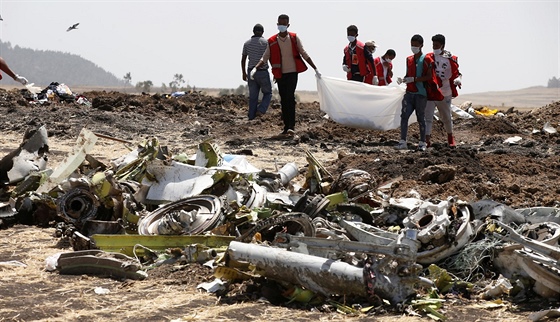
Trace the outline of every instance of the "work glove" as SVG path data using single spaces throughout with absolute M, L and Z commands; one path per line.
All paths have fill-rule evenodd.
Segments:
M 460 78 L 456 78 L 455 80 L 454 78 L 454 85 L 459 86 L 463 85 L 462 84 L 462 82 Z
M 16 74 L 14 78 L 15 81 L 21 83 L 22 85 L 26 85 L 28 82 L 28 80 L 24 77 Z
M 254 75 L 257 71 L 257 69 L 255 68 L 253 68 L 250 73 L 250 79 L 253 80 L 254 80 Z
M 379 83 L 378 76 L 373 76 L 372 84 L 374 85 L 378 85 Z
M 397 79 L 397 83 L 398 85 L 402 84 L 403 80 L 401 77 L 398 77 Z
M 351 69 L 346 65 L 342 65 L 342 68 L 344 72 L 350 72 Z
M 317 77 L 317 78 L 321 78 L 322 75 L 321 74 L 318 69 L 315 69 L 315 73 Z
M 403 80 L 403 82 L 407 84 L 410 83 L 414 82 L 414 77 L 405 77 Z

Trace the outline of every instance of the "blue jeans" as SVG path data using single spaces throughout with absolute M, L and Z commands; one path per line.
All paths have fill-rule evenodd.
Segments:
M 414 94 L 407 92 L 404 96 L 402 103 L 401 116 L 401 140 L 407 141 L 408 123 L 409 119 L 413 112 L 415 111 L 420 130 L 420 141 L 425 142 L 426 129 L 425 116 L 425 112 L 427 101 L 427 97 L 419 94 Z
M 254 79 L 248 79 L 249 97 L 249 111 L 248 116 L 249 120 L 255 119 L 257 111 L 263 114 L 265 114 L 269 106 L 272 96 L 272 87 L 268 70 L 258 70 L 254 75 Z M 260 105 L 258 102 L 259 94 L 262 90 L 263 95 Z M 248 75 L 250 75 L 251 69 L 248 70 Z

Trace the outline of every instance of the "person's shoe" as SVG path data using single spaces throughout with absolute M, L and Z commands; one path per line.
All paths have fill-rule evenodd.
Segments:
M 419 151 L 425 151 L 427 147 L 426 143 L 422 141 L 419 141 L 417 149 Z
M 456 142 L 455 142 L 453 134 L 448 134 L 448 141 L 449 147 L 454 148 L 456 147 Z
M 286 132 L 287 135 L 289 136 L 293 136 L 295 135 L 295 131 L 292 129 L 288 129 Z
M 395 146 L 396 149 L 400 150 L 404 150 L 408 149 L 407 142 L 404 140 L 400 140 L 398 145 Z

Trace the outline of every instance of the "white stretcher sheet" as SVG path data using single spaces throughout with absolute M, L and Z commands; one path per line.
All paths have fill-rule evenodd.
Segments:
M 323 76 L 317 79 L 317 85 L 320 105 L 320 109 L 327 114 L 335 122 L 350 127 L 375 130 L 388 130 L 400 128 L 400 117 L 403 97 L 405 93 L 405 88 L 394 83 L 387 86 L 375 86 L 364 83 L 342 79 Z M 416 117 L 413 112 L 409 120 L 409 124 L 416 122 Z

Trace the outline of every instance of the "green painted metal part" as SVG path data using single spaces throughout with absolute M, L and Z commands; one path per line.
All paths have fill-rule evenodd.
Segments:
M 218 252 L 227 250 L 228 244 L 236 238 L 232 236 L 216 236 L 194 235 L 187 236 L 177 235 L 125 235 L 103 234 L 95 234 L 90 237 L 94 242 L 96 247 L 107 252 L 119 252 L 130 256 L 134 256 L 133 250 L 135 245 L 141 245 L 155 251 L 163 251 L 168 248 L 173 248 L 177 247 L 182 248 L 188 245 L 195 244 L 200 244 L 216 250 Z M 141 247 L 136 247 L 136 255 L 142 255 L 146 251 Z

